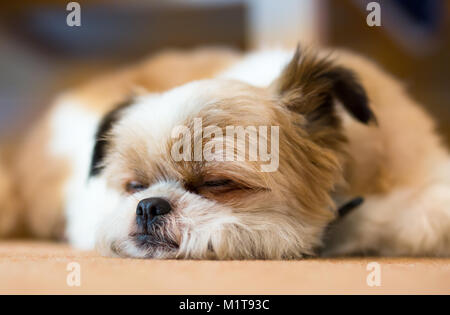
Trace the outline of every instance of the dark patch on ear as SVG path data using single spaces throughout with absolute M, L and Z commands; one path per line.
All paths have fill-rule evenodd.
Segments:
M 322 58 L 315 54 L 308 51 L 301 53 L 298 47 L 291 61 L 284 70 L 280 77 L 275 83 L 276 91 L 289 109 L 305 115 L 309 119 L 322 125 L 328 124 L 337 125 L 336 119 L 332 117 L 335 111 L 333 99 L 339 100 L 346 109 L 354 118 L 363 123 L 368 123 L 371 121 L 375 121 L 375 117 L 369 106 L 369 101 L 366 93 L 353 71 L 343 67 L 335 65 L 333 61 L 328 58 Z
M 114 109 L 104 116 L 100 123 L 95 136 L 95 145 L 93 151 L 91 162 L 90 171 L 90 176 L 96 176 L 101 172 L 104 167 L 102 163 L 107 152 L 109 142 L 107 138 L 114 124 L 118 120 L 123 109 L 129 107 L 132 103 L 132 99 L 130 99 L 117 105 Z
M 362 197 L 356 197 L 338 208 L 338 218 L 342 218 L 348 214 L 353 210 L 358 207 L 364 202 L 364 198 Z
M 331 80 L 333 86 L 332 90 L 337 99 L 340 100 L 343 105 L 349 112 L 352 116 L 363 123 L 367 124 L 372 120 L 376 121 L 375 117 L 369 106 L 369 101 L 366 92 L 356 77 L 353 71 L 342 67 L 336 67 L 333 69 L 324 76 Z

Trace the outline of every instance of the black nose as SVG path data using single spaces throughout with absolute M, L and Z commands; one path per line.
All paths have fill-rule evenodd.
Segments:
M 155 217 L 167 214 L 172 210 L 171 205 L 165 200 L 161 198 L 146 198 L 148 199 L 141 200 L 138 204 L 136 211 L 136 218 L 138 226 L 145 229 L 154 221 Z

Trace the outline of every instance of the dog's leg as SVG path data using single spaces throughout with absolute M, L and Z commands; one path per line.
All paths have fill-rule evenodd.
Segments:
M 435 177 L 419 186 L 412 188 L 399 189 L 390 193 L 388 196 L 366 197 L 363 205 L 336 223 L 327 236 L 324 253 L 325 256 L 354 255 L 413 256 L 450 256 L 450 176 L 445 179 L 442 173 L 440 177 Z M 441 170 L 449 169 L 444 166 Z
M 13 190 L 13 182 L 11 173 L 8 167 L 3 160 L 2 156 L 0 156 L 0 237 L 5 237 L 9 236 L 16 231 L 19 216 L 18 207 L 18 201 L 16 196 Z

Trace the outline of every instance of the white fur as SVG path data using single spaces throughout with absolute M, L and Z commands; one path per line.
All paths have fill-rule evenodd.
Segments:
M 126 129 L 134 136 L 146 138 L 153 144 L 157 143 L 164 145 L 171 136 L 173 127 L 184 124 L 188 117 L 195 117 L 200 110 L 214 103 L 219 99 L 214 99 L 214 91 L 216 91 L 221 87 L 214 81 L 195 81 L 185 85 L 175 88 L 165 93 L 159 94 L 151 94 L 138 98 L 135 104 L 128 110 L 126 110 L 121 121 L 115 129 L 115 132 L 119 133 Z
M 266 87 L 278 77 L 283 69 L 289 62 L 293 55 L 293 51 L 279 49 L 277 50 L 268 50 L 256 51 L 248 54 L 235 64 L 221 73 L 218 77 L 221 78 L 237 80 L 259 87 Z
M 70 164 L 70 175 L 64 186 L 64 210 L 67 222 L 66 236 L 74 246 L 85 249 L 90 249 L 94 247 L 96 226 L 102 215 L 103 210 L 108 203 L 114 202 L 114 196 L 106 193 L 105 184 L 99 179 L 88 184 L 88 178 L 95 135 L 100 117 L 94 113 L 84 109 L 78 101 L 72 97 L 63 95 L 58 100 L 51 117 L 52 137 L 49 144 L 50 155 L 68 160 Z

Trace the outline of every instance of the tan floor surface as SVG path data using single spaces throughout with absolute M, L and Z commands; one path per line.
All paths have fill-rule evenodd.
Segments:
M 109 293 L 114 294 L 132 294 L 136 293 L 155 294 L 323 294 L 380 294 L 431 293 L 450 294 L 450 259 L 408 258 L 375 258 L 315 259 L 299 261 L 173 261 L 123 259 L 103 258 L 92 252 L 85 252 L 74 250 L 63 244 L 32 242 L 0 242 L 0 293 L 51 294 L 55 293 L 70 294 L 84 293 L 89 294 Z M 379 262 L 381 269 L 381 286 L 370 287 L 366 282 L 371 271 L 366 270 L 369 262 Z M 70 272 L 66 269 L 71 262 L 79 263 L 81 286 L 68 286 L 67 281 Z

